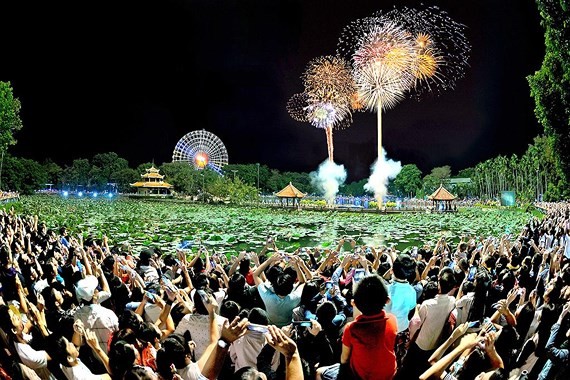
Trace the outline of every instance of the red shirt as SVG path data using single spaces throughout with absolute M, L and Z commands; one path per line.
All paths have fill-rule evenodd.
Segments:
M 249 284 L 251 286 L 255 286 L 255 281 L 253 277 L 253 271 L 250 269 L 248 273 L 246 274 L 245 279 L 248 285 Z
M 378 314 L 369 316 L 361 315 L 357 316 L 354 321 L 348 323 L 344 330 L 342 339 L 343 345 L 351 348 L 351 352 L 349 361 L 352 370 L 360 379 L 381 380 L 387 380 L 392 379 L 395 374 L 397 367 L 396 359 L 394 351 L 395 341 L 397 333 L 397 320 L 394 315 L 382 311 Z

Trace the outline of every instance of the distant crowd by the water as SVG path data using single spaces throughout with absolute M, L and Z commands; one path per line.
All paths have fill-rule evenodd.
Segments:
M 0 379 L 306 379 L 310 380 L 359 379 L 568 379 L 570 317 L 570 202 L 536 204 L 546 213 L 543 218 L 531 217 L 521 231 L 499 236 L 450 236 L 400 253 L 394 246 L 364 246 L 347 237 L 329 248 L 301 247 L 291 254 L 282 251 L 269 230 L 267 240 L 259 252 L 243 251 L 236 255 L 217 254 L 204 245 L 194 254 L 183 244 L 173 251 L 158 244 L 134 252 L 128 244 L 114 243 L 118 237 L 105 236 L 101 239 L 70 234 L 69 226 L 48 226 L 36 216 L 0 211 Z M 423 207 L 427 201 L 409 200 L 407 207 Z

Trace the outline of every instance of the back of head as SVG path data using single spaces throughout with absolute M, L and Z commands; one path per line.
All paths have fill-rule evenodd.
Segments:
M 123 376 L 122 380 L 154 380 L 157 378 L 153 371 L 147 367 L 139 366 L 134 366 L 125 372 L 124 376 Z
M 108 273 L 113 273 L 115 263 L 115 259 L 113 255 L 108 255 L 103 259 L 103 263 L 102 267 L 105 272 Z
M 439 283 L 440 293 L 442 294 L 446 294 L 450 292 L 456 285 L 456 281 L 455 276 L 452 269 L 448 268 L 446 269 L 450 269 L 450 271 L 444 270 L 441 271 L 439 278 Z
M 9 307 L 9 306 L 5 305 L 0 305 L 0 327 L 8 336 L 13 337 L 14 335 L 13 331 L 13 326 L 10 314 Z
M 231 380 L 263 380 L 267 378 L 261 376 L 259 371 L 254 367 L 250 366 L 245 366 L 236 371 L 231 378 Z
M 144 322 L 143 326 L 139 334 L 138 335 L 139 340 L 149 343 L 154 344 L 154 343 L 156 339 L 160 339 L 161 335 L 161 334 L 157 329 L 157 328 L 153 323 L 149 322 Z
M 251 264 L 251 262 L 249 258 L 245 258 L 239 263 L 239 267 L 238 272 L 245 276 L 246 275 L 247 275 L 250 270 Z
M 464 294 L 475 291 L 475 285 L 473 281 L 466 280 L 463 284 L 463 292 Z
M 302 291 L 300 303 L 302 305 L 308 305 L 313 298 L 319 293 L 320 289 L 316 282 L 312 281 L 309 281 L 305 283 L 305 284 Z
M 376 274 L 372 274 L 364 277 L 357 283 L 353 293 L 353 299 L 356 306 L 362 313 L 364 315 L 371 315 L 378 314 L 383 308 L 388 300 L 388 293 L 387 288 L 382 278 Z
M 257 307 L 255 307 L 250 310 L 248 314 L 248 318 L 249 322 L 261 325 L 268 325 L 269 323 L 269 318 L 267 313 L 264 309 Z
M 118 325 L 119 329 L 123 329 L 128 328 L 137 333 L 139 332 L 142 327 L 142 321 L 139 315 L 133 311 L 126 308 L 118 317 Z
M 278 276 L 282 273 L 282 269 L 279 265 L 274 265 L 272 266 L 266 270 L 265 274 L 268 281 L 273 285 L 277 277 Z
M 326 327 L 330 325 L 337 314 L 337 309 L 334 303 L 330 301 L 325 301 L 318 306 L 316 312 L 317 319 L 322 326 Z
M 154 255 L 154 251 L 150 248 L 146 248 L 141 251 L 139 255 L 139 259 L 137 262 L 137 266 L 146 266 L 150 265 L 150 260 L 153 256 Z
M 228 287 L 228 291 L 243 291 L 244 287 L 245 287 L 246 281 L 245 276 L 238 272 L 235 272 L 231 277 L 229 281 Z
M 437 295 L 438 291 L 438 286 L 437 282 L 430 280 L 429 280 L 424 287 L 420 297 L 419 303 L 420 303 L 428 299 L 432 299 L 433 298 Z
M 411 278 L 415 278 L 416 272 L 416 262 L 409 254 L 403 253 L 398 255 L 394 261 L 392 268 L 393 274 L 397 279 L 410 281 Z
M 109 366 L 113 374 L 113 378 L 122 378 L 125 373 L 131 368 L 132 368 L 136 360 L 136 356 L 133 345 L 123 340 L 120 340 L 112 345 L 109 352 Z
M 240 305 L 236 302 L 231 300 L 225 299 L 220 307 L 220 314 L 221 316 L 226 318 L 230 321 L 233 321 L 234 318 L 239 315 L 239 313 L 241 309 Z
M 199 294 L 198 290 L 196 290 L 193 296 L 193 300 L 195 308 L 195 312 L 196 314 L 207 315 L 209 314 L 208 310 L 204 304 L 202 300 L 202 296 Z M 203 289 L 203 290 L 206 294 L 211 295 L 211 290 L 206 288 L 207 289 Z
M 293 289 L 295 280 L 292 276 L 287 273 L 284 273 L 277 276 L 273 284 L 273 289 L 276 294 L 283 297 L 289 295 Z
M 157 352 L 156 362 L 157 366 L 157 371 L 164 379 L 172 379 L 171 364 L 172 364 L 179 369 L 185 367 L 185 357 L 186 355 L 185 342 L 184 338 L 179 334 L 171 334 L 163 340 L 161 348 Z
M 208 275 L 205 273 L 198 273 L 194 279 L 193 278 L 194 287 L 197 289 L 203 289 L 208 287 L 210 282 L 209 279 Z

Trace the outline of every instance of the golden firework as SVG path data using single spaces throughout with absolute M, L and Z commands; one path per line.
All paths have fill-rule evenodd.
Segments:
M 354 83 L 348 63 L 341 58 L 331 56 L 317 57 L 309 63 L 303 76 L 305 91 L 311 101 L 321 103 L 325 102 L 334 104 L 337 107 L 346 108 L 349 106 L 351 94 L 355 91 Z

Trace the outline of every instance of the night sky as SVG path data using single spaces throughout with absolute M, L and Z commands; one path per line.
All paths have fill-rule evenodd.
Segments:
M 170 163 L 176 142 L 192 130 L 205 129 L 217 135 L 227 147 L 230 164 L 260 163 L 283 171 L 313 171 L 328 157 L 324 130 L 293 120 L 285 108 L 291 95 L 304 91 L 301 77 L 310 59 L 335 53 L 342 29 L 353 20 L 369 16 L 377 10 L 390 10 L 394 4 L 413 6 L 419 1 L 340 0 L 176 0 L 18 1 L 0 3 L 3 39 L 0 60 L 0 80 L 9 81 L 22 104 L 23 129 L 16 134 L 18 144 L 10 149 L 11 154 L 41 161 L 49 157 L 62 166 L 77 158 L 90 158 L 96 153 L 114 152 L 128 160 L 131 168 L 143 162 Z M 534 0 L 427 1 L 423 4 L 440 6 L 456 21 L 466 25 L 466 34 L 472 48 L 465 77 L 457 81 L 456 88 L 438 97 L 427 96 L 419 102 L 408 98 L 383 114 L 383 143 L 389 157 L 404 164 L 415 163 L 426 175 L 434 166 L 451 165 L 453 173 L 499 154 L 522 154 L 542 128 L 537 124 L 526 78 L 540 68 L 544 51 L 544 38 Z M 377 154 L 376 139 L 377 131 L 376 114 L 371 112 L 354 113 L 352 126 L 334 133 L 335 162 L 346 167 L 349 181 L 367 178 Z

